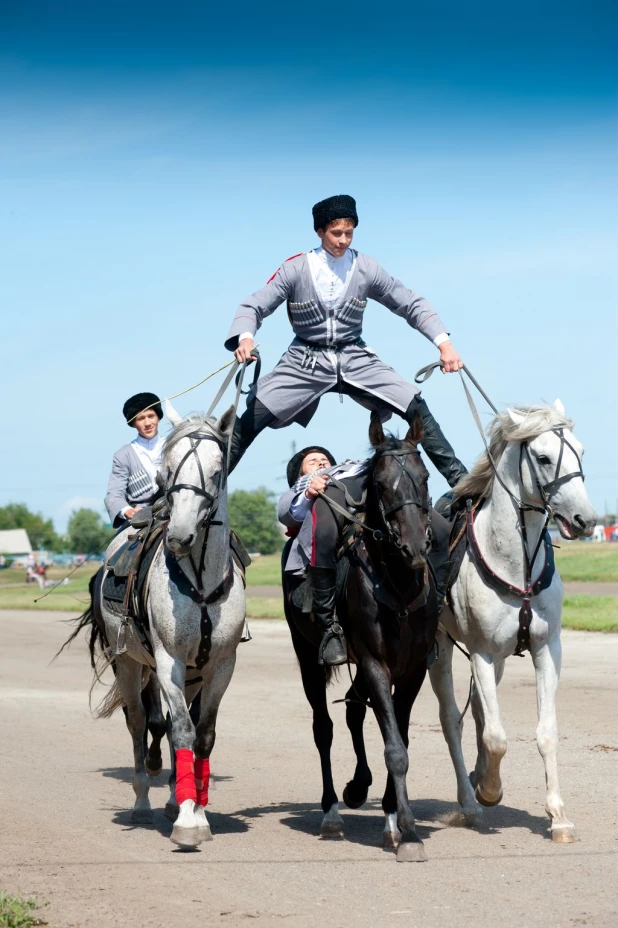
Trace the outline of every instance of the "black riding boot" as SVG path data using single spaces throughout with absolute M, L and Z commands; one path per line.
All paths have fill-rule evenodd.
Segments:
M 276 421 L 276 417 L 258 400 L 253 399 L 247 406 L 245 413 L 240 417 L 236 418 L 231 442 L 229 472 L 233 471 L 250 445 L 261 431 Z
M 345 663 L 347 659 L 347 650 L 343 630 L 335 618 L 336 570 L 332 568 L 316 567 L 308 567 L 308 575 L 312 590 L 312 611 L 317 621 L 324 629 L 324 633 L 319 649 L 318 663 L 322 665 L 334 666 Z
M 424 435 L 421 441 L 422 447 L 431 461 L 440 473 L 452 488 L 467 474 L 467 470 L 463 464 L 457 457 L 453 449 L 423 399 L 420 397 L 412 401 L 406 412 L 406 420 L 411 423 L 415 411 L 418 410 L 423 422 Z

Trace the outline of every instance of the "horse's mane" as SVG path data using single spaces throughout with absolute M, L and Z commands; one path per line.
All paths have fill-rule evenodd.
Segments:
M 573 429 L 573 421 L 559 412 L 552 406 L 531 406 L 527 407 L 512 407 L 515 412 L 524 417 L 524 421 L 516 424 L 506 412 L 500 413 L 493 418 L 487 430 L 489 437 L 489 447 L 492 458 L 497 464 L 503 454 L 508 442 L 519 442 L 536 438 L 545 432 L 557 428 Z M 487 497 L 491 492 L 495 476 L 494 470 L 486 450 L 477 460 L 469 472 L 455 487 L 455 499 Z
M 167 463 L 167 459 L 175 446 L 183 439 L 195 432 L 205 429 L 211 432 L 224 443 L 225 439 L 216 427 L 216 419 L 213 417 L 207 417 L 202 413 L 192 413 L 174 427 L 168 436 L 164 445 L 162 455 L 162 468 Z

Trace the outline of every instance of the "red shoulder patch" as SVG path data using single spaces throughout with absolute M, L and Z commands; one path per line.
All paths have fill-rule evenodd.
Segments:
M 298 253 L 286 259 L 284 263 L 286 263 L 291 260 L 304 254 L 305 253 Z M 279 267 L 272 276 L 268 279 L 266 283 L 269 284 L 275 278 L 277 273 L 278 273 Z

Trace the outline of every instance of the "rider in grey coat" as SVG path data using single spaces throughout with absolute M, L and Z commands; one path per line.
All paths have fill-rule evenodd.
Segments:
M 138 434 L 132 442 L 123 446 L 115 453 L 105 501 L 105 505 L 114 528 L 119 528 L 126 524 L 136 510 L 152 503 L 159 492 L 156 476 L 165 439 L 158 434 L 158 425 L 163 416 L 160 400 L 154 393 L 141 393 L 133 396 L 124 404 L 123 413 L 126 422 L 137 430 Z

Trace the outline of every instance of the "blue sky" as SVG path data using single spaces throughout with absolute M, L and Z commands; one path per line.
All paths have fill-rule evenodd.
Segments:
M 82 4 L 17 3 L 0 13 L 0 235 L 2 314 L 0 357 L 4 419 L 0 503 L 21 499 L 63 527 L 72 508 L 84 504 L 101 508 L 113 451 L 132 436 L 120 414 L 126 396 L 143 389 L 171 395 L 225 362 L 223 340 L 238 301 L 264 283 L 284 257 L 314 246 L 310 205 L 342 191 L 356 196 L 360 218 L 355 244 L 435 304 L 466 362 L 498 405 L 562 399 L 585 446 L 590 496 L 599 512 L 616 499 L 616 127 L 615 10 L 608 4 L 386 4 L 291 9 L 280 3 L 212 11 L 203 4 Z M 258 439 L 232 478 L 232 486 L 284 488 L 283 472 L 292 444 L 326 443 L 340 459 L 366 453 L 367 413 L 352 403 L 327 396 L 310 427 L 267 432 Z M 435 348 L 376 303 L 367 309 L 365 337 L 384 359 L 409 377 L 435 357 Z M 455 377 L 433 377 L 423 395 L 465 462 L 471 462 L 482 448 Z M 259 335 L 265 370 L 271 370 L 291 338 L 284 309 L 268 320 Z M 180 412 L 206 408 L 216 388 L 214 382 L 177 402 Z M 432 495 L 444 488 L 436 476 Z

